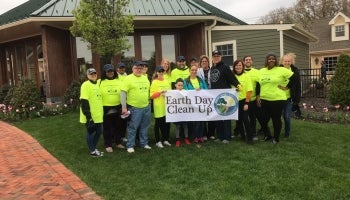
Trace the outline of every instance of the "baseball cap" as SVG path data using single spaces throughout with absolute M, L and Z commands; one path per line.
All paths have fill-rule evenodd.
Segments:
M 147 63 L 142 61 L 135 61 L 133 65 L 136 66 L 147 65 Z
M 120 62 L 116 65 L 120 68 L 125 67 L 125 64 L 122 62 Z
M 217 55 L 221 55 L 221 52 L 217 50 L 215 50 L 212 52 L 212 56 Z
M 103 66 L 105 67 L 103 68 L 105 72 L 112 70 L 114 70 L 114 66 L 111 64 L 107 64 Z
M 157 66 L 155 70 L 156 72 L 165 71 L 163 67 L 161 66 Z
M 190 62 L 194 61 L 197 62 L 198 61 L 196 57 L 192 57 L 190 61 Z
M 97 73 L 95 69 L 94 68 L 91 68 L 87 69 L 87 74 L 90 75 L 94 73 Z
M 179 57 L 178 55 L 177 61 L 185 61 L 185 57 L 180 55 Z

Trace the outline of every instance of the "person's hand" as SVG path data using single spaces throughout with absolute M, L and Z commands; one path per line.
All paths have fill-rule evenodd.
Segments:
M 245 111 L 249 110 L 248 109 L 248 103 L 245 103 L 243 109 Z
M 94 121 L 91 119 L 87 121 L 86 124 L 85 123 L 87 129 L 89 133 L 93 133 L 96 129 Z
M 282 90 L 288 90 L 290 88 L 280 85 L 278 85 L 278 88 Z
M 261 107 L 261 100 L 259 95 L 258 97 L 257 95 L 256 100 L 257 107 Z
M 243 85 L 239 84 L 238 83 L 236 91 L 242 91 L 242 86 Z

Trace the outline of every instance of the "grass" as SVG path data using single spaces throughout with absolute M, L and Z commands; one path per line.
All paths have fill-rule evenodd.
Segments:
M 135 154 L 129 154 L 125 151 L 116 151 L 101 158 L 91 158 L 88 154 L 85 138 L 85 131 L 84 126 L 78 123 L 78 113 L 73 113 L 52 117 L 35 119 L 14 124 L 33 136 L 39 143 L 90 186 L 99 195 L 108 200 L 123 199 L 172 199 L 176 200 L 197 199 L 325 199 L 350 199 L 350 144 L 349 135 L 350 125 L 324 124 L 296 120 L 292 121 L 292 135 L 289 140 L 283 139 L 277 146 L 271 143 L 259 142 L 253 146 L 234 140 L 228 145 L 209 142 L 197 148 L 193 145 L 160 149 L 155 148 L 153 138 L 153 131 L 150 131 L 152 150 L 144 150 L 137 147 Z M 103 138 L 101 137 L 98 148 L 103 149 Z

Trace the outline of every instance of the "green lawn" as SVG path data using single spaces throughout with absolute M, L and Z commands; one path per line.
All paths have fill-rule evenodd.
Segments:
M 208 199 L 212 200 L 225 199 L 350 199 L 350 125 L 320 124 L 296 120 L 292 121 L 292 137 L 288 140 L 282 139 L 278 145 L 261 141 L 251 146 L 239 141 L 233 141 L 229 144 L 220 144 L 213 142 L 209 142 L 198 148 L 194 145 L 157 149 L 154 145 L 152 130 L 150 135 L 152 150 L 144 150 L 138 147 L 133 155 L 121 150 L 106 154 L 101 158 L 91 158 L 88 153 L 85 138 L 85 127 L 78 123 L 78 113 L 31 120 L 14 124 L 29 133 L 52 154 L 82 179 L 95 191 L 105 199 L 115 200 L 120 199 L 180 199 Z M 104 150 L 102 136 L 98 147 Z

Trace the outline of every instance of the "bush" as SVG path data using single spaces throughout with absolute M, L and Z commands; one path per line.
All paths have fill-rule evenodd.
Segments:
M 1 104 L 0 107 L 1 111 L 0 118 L 4 120 L 15 121 L 31 118 L 35 117 L 39 115 L 39 111 L 42 107 L 42 104 L 39 93 L 34 82 L 29 79 L 24 79 L 19 82 L 16 86 L 10 88 L 7 93 L 4 99 L 4 104 Z
M 9 90 L 13 87 L 12 86 L 6 85 L 4 86 L 0 89 L 0 102 L 3 102 L 4 104 L 4 102 Z
M 80 104 L 79 97 L 80 99 L 80 91 L 81 83 L 78 81 L 73 81 L 67 89 L 64 96 L 64 103 L 68 108 L 72 110 L 76 110 L 79 108 Z
M 350 105 L 350 89 L 349 85 L 350 81 L 350 55 L 346 55 L 342 54 L 344 55 L 340 55 L 339 60 L 336 66 L 335 74 L 331 81 L 330 85 L 329 94 L 329 100 L 332 105 L 340 104 L 343 107 L 349 105 Z

